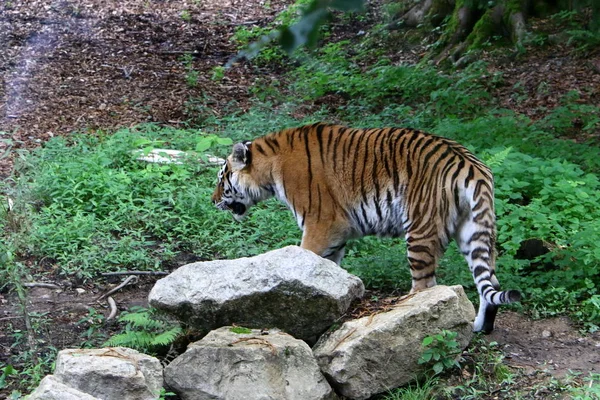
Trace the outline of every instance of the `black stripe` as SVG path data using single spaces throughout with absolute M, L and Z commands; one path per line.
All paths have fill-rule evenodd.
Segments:
M 412 277 L 412 280 L 415 281 L 419 281 L 421 280 L 431 278 L 436 276 L 435 271 L 432 272 L 420 277 Z
M 332 140 L 334 135 L 333 136 L 333 131 L 331 128 L 327 130 L 328 134 L 328 138 L 326 148 L 327 155 L 329 152 Z M 333 156 L 335 160 L 336 155 L 335 152 L 333 155 Z
M 474 169 L 472 165 L 470 165 L 468 170 L 468 174 L 466 178 L 465 179 L 464 186 L 468 186 L 469 182 L 474 178 Z
M 490 236 L 490 232 L 488 231 L 478 231 L 474 233 L 468 241 L 467 243 L 469 244 L 473 242 L 474 241 L 479 240 L 483 237 L 486 237 L 486 242 L 489 241 Z
M 339 156 L 338 153 L 338 147 L 341 140 L 346 129 L 345 128 L 341 128 L 338 132 L 336 138 L 334 142 L 333 155 L 334 160 L 333 169 L 335 171 L 337 171 L 337 160 Z M 344 155 L 342 152 L 341 158 L 342 156 L 342 161 L 345 162 L 344 159 Z M 333 136 L 333 131 L 332 134 Z M 342 148 L 343 150 L 343 145 Z
M 322 203 L 320 186 L 321 185 L 317 184 L 317 198 L 318 206 L 317 217 L 317 221 L 320 221 L 321 219 L 321 205 Z
M 483 266 L 478 266 L 474 269 L 473 274 L 473 275 L 475 278 L 484 273 L 489 271 L 489 269 Z
M 323 125 L 319 125 L 316 129 L 317 140 L 319 145 L 319 150 L 321 158 L 321 162 L 324 166 L 325 162 L 324 155 L 323 142 L 323 138 L 322 136 L 324 127 Z
M 489 254 L 489 249 L 481 247 L 477 247 L 471 251 L 471 260 L 480 259 L 483 257 L 483 254 Z
M 428 163 L 430 158 L 440 149 L 445 145 L 442 143 L 438 143 L 433 147 L 434 148 L 428 151 L 428 152 L 423 159 L 423 166 L 426 167 Z M 429 142 L 425 144 L 423 145 L 426 146 L 430 143 Z
M 272 153 L 275 153 L 275 148 L 271 143 L 271 139 L 269 137 L 265 137 L 264 143 L 269 147 Z
M 433 253 L 432 255 L 431 250 L 428 246 L 420 245 L 417 245 L 413 246 L 408 246 L 408 251 L 416 253 L 424 253 L 433 258 L 434 258 Z
M 311 156 L 308 138 L 309 131 L 305 128 L 303 133 L 304 133 L 305 148 L 307 159 L 308 185 L 308 189 L 309 201 L 308 205 L 309 211 L 312 207 L 312 186 L 313 176 L 311 160 Z
M 421 270 L 427 268 L 430 264 L 421 260 L 416 259 L 411 257 L 407 257 L 410 267 L 411 270 Z

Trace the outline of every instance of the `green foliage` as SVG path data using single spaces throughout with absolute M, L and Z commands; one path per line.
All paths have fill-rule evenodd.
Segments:
M 424 350 L 418 362 L 430 366 L 434 374 L 439 374 L 443 371 L 456 367 L 460 368 L 460 365 L 457 359 L 461 350 L 457 340 L 456 342 L 457 333 L 451 331 L 443 330 L 438 334 L 425 337 L 422 342 L 422 346 Z
M 390 290 L 399 289 L 405 292 L 410 290 L 411 278 L 410 271 L 406 258 L 406 248 L 405 243 L 401 240 L 394 240 L 371 237 L 367 237 L 360 240 L 351 242 L 348 246 L 343 265 L 349 272 L 358 276 L 368 288 L 380 290 Z
M 102 313 L 98 313 L 95 309 L 90 307 L 88 310 L 88 315 L 79 320 L 76 324 L 79 326 L 83 326 L 87 329 L 81 334 L 83 341 L 80 347 L 89 348 L 99 347 L 106 339 L 106 334 L 101 329 L 104 325 L 106 321 L 104 316 Z
M 181 57 L 181 61 L 183 62 L 186 73 L 185 77 L 187 85 L 190 87 L 194 87 L 197 86 L 199 77 L 199 72 L 193 68 L 193 61 L 194 57 L 191 53 L 187 53 Z M 182 17 L 183 19 L 183 14 Z
M 577 53 L 585 54 L 597 48 L 600 44 L 600 31 L 593 31 L 578 29 L 574 30 L 571 30 L 567 32 L 569 36 L 568 44 L 574 47 Z
M 427 113 L 428 117 L 462 117 L 480 114 L 492 100 L 486 87 L 495 81 L 481 78 L 485 63 L 473 63 L 458 77 L 441 74 L 436 69 L 426 66 L 421 67 L 390 65 L 390 61 L 384 58 L 363 73 L 358 59 L 354 59 L 347 54 L 348 46 L 344 41 L 323 46 L 320 58 L 311 59 L 293 72 L 295 84 L 292 88 L 307 100 L 313 100 L 331 93 L 338 94 L 348 99 L 354 99 L 350 103 L 363 105 L 369 112 L 379 112 L 383 105 L 391 103 L 411 103 L 417 110 Z
M 600 399 L 600 374 L 596 373 L 589 373 L 589 376 L 584 377 L 582 385 L 570 385 L 568 388 L 568 392 L 572 400 L 595 400 Z
M 262 60 L 270 59 L 274 61 L 280 58 L 279 48 L 283 49 L 289 55 L 293 54 L 296 50 L 303 46 L 314 48 L 319 37 L 320 28 L 330 15 L 330 10 L 351 11 L 363 10 L 363 0 L 299 0 L 276 18 L 277 28 L 269 27 L 265 28 L 239 29 L 234 36 L 239 43 L 246 46 L 232 62 L 241 57 L 254 58 L 262 52 L 268 52 L 267 56 L 261 55 Z M 271 42 L 278 41 L 279 47 L 274 47 Z M 252 39 L 255 42 L 249 43 Z
M 252 333 L 252 329 L 247 328 L 239 326 L 235 326 L 230 328 L 230 331 L 237 334 L 250 334 Z
M 182 10 L 180 14 L 181 19 L 186 22 L 190 22 L 191 20 L 191 15 L 189 11 L 190 10 Z
M 18 372 L 12 365 L 0 364 L 0 389 L 7 387 L 7 385 L 6 381 L 8 377 L 18 375 Z
M 580 94 L 575 91 L 571 91 L 561 98 L 560 105 L 549 112 L 549 114 L 542 120 L 541 125 L 543 128 L 556 134 L 567 135 L 577 137 L 583 134 L 589 134 L 600 130 L 600 107 L 593 105 L 580 103 Z
M 221 66 L 216 66 L 212 69 L 212 73 L 211 78 L 212 80 L 217 82 L 222 81 L 225 76 L 225 67 Z
M 113 336 L 105 342 L 103 346 L 115 347 L 120 346 L 129 347 L 144 352 L 152 354 L 159 348 L 172 344 L 183 332 L 181 328 L 171 320 L 159 314 L 154 310 L 135 307 L 130 312 L 124 313 L 119 318 L 119 322 L 126 324 L 124 332 Z
M 218 147 L 232 144 L 231 140 L 208 134 L 149 125 L 139 129 L 120 131 L 111 136 L 73 136 L 69 141 L 58 137 L 31 156 L 29 165 L 18 178 L 24 197 L 38 205 L 38 211 L 29 216 L 30 229 L 27 235 L 28 249 L 34 256 L 50 257 L 60 263 L 62 273 L 90 277 L 101 271 L 124 269 L 157 269 L 161 262 L 167 261 L 178 251 L 200 247 L 197 254 L 210 254 L 210 242 L 205 238 L 228 216 L 218 212 L 208 200 L 216 174 L 215 169 L 206 169 L 193 154 L 207 150 L 219 153 Z M 181 164 L 154 164 L 137 161 L 135 150 L 148 151 L 156 147 L 189 150 L 190 157 Z
M 490 393 L 498 393 L 500 399 L 519 391 L 512 386 L 517 380 L 516 375 L 507 365 L 503 363 L 504 355 L 497 342 L 489 342 L 481 337 L 476 336 L 469 347 L 462 353 L 461 370 L 460 376 L 455 376 L 451 383 L 446 385 L 440 385 L 436 394 L 442 399 L 474 399 L 483 398 Z
M 382 398 L 382 400 L 429 400 L 433 398 L 439 381 L 437 377 L 428 377 L 424 382 L 417 381 L 404 387 L 397 389 L 391 391 Z

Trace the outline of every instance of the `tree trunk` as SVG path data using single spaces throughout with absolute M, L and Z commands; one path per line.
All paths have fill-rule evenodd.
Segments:
M 571 10 L 575 8 L 574 4 L 578 1 L 585 6 L 591 7 L 591 14 L 590 29 L 596 32 L 600 32 L 600 0 L 497 0 L 492 7 L 487 0 L 420 0 L 389 27 L 415 27 L 427 23 L 434 27 L 444 27 L 443 32 L 439 40 L 438 52 L 435 59 L 438 63 L 448 59 L 456 63 L 466 50 L 479 48 L 496 36 L 503 36 L 509 39 L 518 49 L 522 49 L 526 28 L 527 16 L 545 16 L 563 10 Z M 407 0 L 393 0 L 399 2 L 404 2 Z

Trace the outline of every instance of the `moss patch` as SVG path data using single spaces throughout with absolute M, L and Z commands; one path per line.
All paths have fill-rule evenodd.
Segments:
M 248 328 L 236 326 L 230 328 L 230 331 L 237 334 L 251 334 L 252 332 L 252 330 Z

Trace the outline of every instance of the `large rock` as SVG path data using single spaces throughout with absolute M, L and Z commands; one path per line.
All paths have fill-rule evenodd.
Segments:
M 68 349 L 58 352 L 54 374 L 56 378 L 66 385 L 103 400 L 151 400 L 159 398 L 163 382 L 161 364 L 157 359 L 128 348 L 115 348 L 89 349 Z
M 258 330 L 253 330 L 248 333 L 234 333 L 241 328 L 223 327 L 210 333 L 201 340 L 190 345 L 185 353 L 173 360 L 165 369 L 165 383 L 185 400 L 239 400 L 315 400 L 338 399 L 320 371 L 310 348 L 306 343 L 280 331 L 273 330 L 267 334 Z
M 426 366 L 417 364 L 423 350 L 421 344 L 424 338 L 444 330 L 454 331 L 458 333 L 457 340 L 462 348 L 466 347 L 471 340 L 475 310 L 472 304 L 467 298 L 461 286 L 436 286 L 410 296 L 390 311 L 346 322 L 337 330 L 327 337 L 322 337 L 312 350 L 323 372 L 339 394 L 351 399 L 364 399 L 408 383 L 424 372 Z
M 363 295 L 364 287 L 361 281 L 333 263 L 297 246 L 290 246 L 251 258 L 193 263 L 181 267 L 165 278 L 159 280 L 149 294 L 149 301 L 152 307 L 170 312 L 186 323 L 206 332 L 224 326 L 236 324 L 256 328 L 277 327 L 298 338 L 312 343 L 347 310 L 352 300 Z
M 95 397 L 68 386 L 61 382 L 53 375 L 49 375 L 42 379 L 39 385 L 27 398 L 27 400 L 100 400 Z

